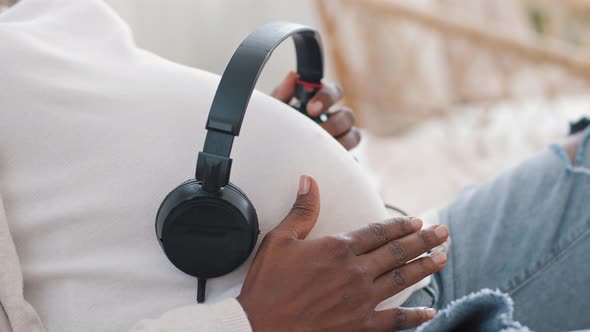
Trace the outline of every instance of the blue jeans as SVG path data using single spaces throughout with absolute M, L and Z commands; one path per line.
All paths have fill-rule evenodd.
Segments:
M 513 297 L 515 308 L 515 319 L 535 331 L 563 331 L 590 328 L 590 126 L 585 131 L 573 165 L 561 147 L 554 145 L 521 165 L 485 184 L 464 190 L 451 205 L 439 212 L 440 222 L 449 226 L 452 242 L 447 267 L 435 275 L 430 286 L 412 296 L 406 304 L 417 305 L 430 305 L 442 309 L 452 301 L 483 288 L 499 289 Z

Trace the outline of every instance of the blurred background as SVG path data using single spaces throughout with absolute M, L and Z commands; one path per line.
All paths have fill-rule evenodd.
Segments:
M 341 81 L 347 97 L 346 103 L 353 108 L 365 134 L 363 144 L 355 152 L 386 200 L 415 214 L 444 205 L 464 186 L 483 182 L 567 135 L 568 122 L 590 112 L 590 0 L 312 0 L 290 1 L 264 0 L 169 0 L 106 0 L 130 24 L 139 45 L 171 60 L 221 74 L 236 47 L 245 36 L 258 26 L 271 20 L 289 20 L 319 27 L 325 43 L 328 79 Z M 262 91 L 269 92 L 288 70 L 294 68 L 292 45 L 283 45 L 271 60 L 258 86 Z

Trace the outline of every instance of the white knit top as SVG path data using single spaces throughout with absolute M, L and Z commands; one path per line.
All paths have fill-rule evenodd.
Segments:
M 0 15 L 0 263 L 0 330 L 73 332 L 84 331 L 250 331 L 246 315 L 235 299 L 250 265 L 250 260 L 231 274 L 208 281 L 206 305 L 195 305 L 196 280 L 176 269 L 161 251 L 154 232 L 155 214 L 163 197 L 179 183 L 194 176 L 196 157 L 204 141 L 204 124 L 219 78 L 209 73 L 175 64 L 136 47 L 128 26 L 106 5 L 98 0 L 23 0 Z M 257 209 L 262 236 L 277 225 L 288 211 L 295 198 L 299 174 L 313 175 L 321 185 L 322 213 L 311 237 L 346 231 L 387 217 L 381 200 L 353 158 L 320 127 L 283 104 L 263 94 L 254 93 L 240 136 L 236 139 L 232 156 L 234 160 L 231 181 L 245 191 Z M 388 307 L 401 304 L 413 290 L 408 290 L 382 305 Z

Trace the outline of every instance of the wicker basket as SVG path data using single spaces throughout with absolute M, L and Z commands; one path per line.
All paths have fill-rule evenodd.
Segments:
M 502 1 L 480 0 L 316 0 L 328 49 L 336 74 L 346 90 L 347 103 L 354 108 L 362 125 L 376 134 L 396 134 L 429 117 L 446 115 L 456 105 L 468 103 L 492 103 L 496 101 L 541 95 L 546 97 L 585 94 L 590 86 L 590 55 L 588 48 L 590 34 L 578 33 L 578 39 L 572 38 L 572 15 L 579 15 L 583 23 L 589 12 L 588 1 L 540 0 Z M 580 23 L 577 28 L 584 33 L 585 25 Z

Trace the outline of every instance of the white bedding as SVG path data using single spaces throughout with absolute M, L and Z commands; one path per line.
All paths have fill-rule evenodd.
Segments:
M 362 164 L 373 172 L 375 182 L 380 188 L 385 200 L 406 209 L 411 214 L 419 214 L 424 211 L 443 206 L 464 186 L 481 182 L 516 164 L 552 143 L 558 141 L 567 134 L 569 121 L 590 113 L 590 96 L 577 96 L 552 99 L 540 98 L 515 101 L 508 101 L 492 105 L 478 105 L 458 107 L 447 118 L 433 119 L 398 137 L 376 137 L 365 133 L 365 141 L 359 152 Z

